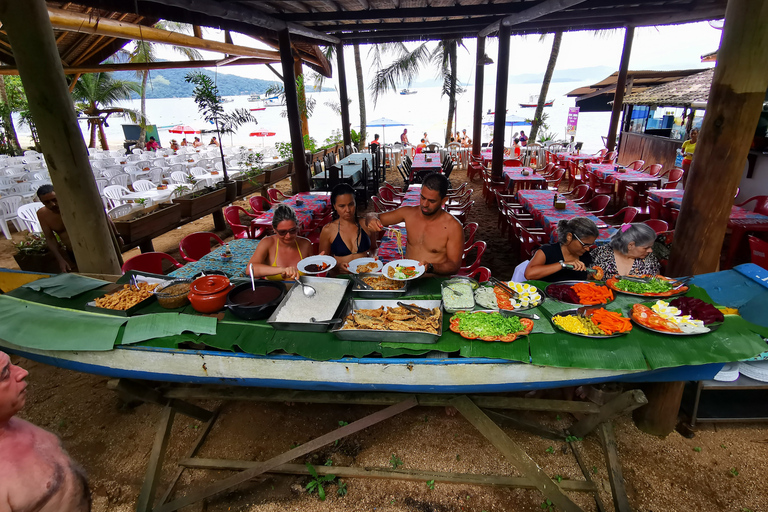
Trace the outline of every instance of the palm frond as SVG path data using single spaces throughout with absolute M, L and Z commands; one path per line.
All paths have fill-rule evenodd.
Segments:
M 408 51 L 405 55 L 402 55 L 388 66 L 377 71 L 369 88 L 371 91 L 375 105 L 379 96 L 389 91 L 396 91 L 401 84 L 410 85 L 417 76 L 422 66 L 429 63 L 432 53 L 429 49 L 427 43 L 422 43 L 412 51 Z

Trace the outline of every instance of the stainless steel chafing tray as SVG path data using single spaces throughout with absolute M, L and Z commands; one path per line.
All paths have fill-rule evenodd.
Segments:
M 305 321 L 300 320 L 294 321 L 277 321 L 281 311 L 286 307 L 291 308 L 293 302 L 291 298 L 297 294 L 303 295 L 302 287 L 297 285 L 292 287 L 267 321 L 274 329 L 310 332 L 325 332 L 330 328 L 328 324 L 313 323 L 308 319 L 313 316 L 318 321 L 323 321 L 338 317 L 339 310 L 347 289 L 352 282 L 345 279 L 326 278 L 306 276 L 300 278 L 302 283 L 316 287 L 317 294 L 306 302 L 310 304 L 314 303 L 333 304 L 333 306 L 328 305 L 328 311 L 333 310 L 332 316 L 326 317 L 320 313 L 314 314 L 311 309 L 306 310 Z M 325 293 L 325 290 L 318 289 L 317 285 L 333 287 L 331 292 Z
M 440 320 L 437 334 L 414 331 L 400 331 L 361 329 L 342 329 L 343 323 L 331 331 L 340 339 L 354 341 L 395 342 L 422 344 L 436 343 L 442 334 L 442 323 L 443 317 L 440 300 L 413 300 L 403 299 L 402 302 L 432 309 L 437 308 L 440 312 Z M 355 310 L 364 309 L 375 309 L 381 307 L 398 307 L 397 300 L 366 300 L 350 299 L 340 317 L 345 318 Z
M 357 297 L 371 299 L 390 299 L 403 297 L 407 292 L 410 281 L 403 282 L 404 286 L 400 289 L 396 290 L 371 290 L 363 289 L 356 283 L 353 284 L 352 291 Z M 360 278 L 369 277 L 380 277 L 384 275 L 380 273 L 361 273 L 356 276 Z

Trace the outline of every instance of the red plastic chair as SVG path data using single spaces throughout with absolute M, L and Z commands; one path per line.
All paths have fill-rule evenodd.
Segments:
M 657 176 L 661 173 L 662 165 L 663 164 L 652 164 L 647 167 L 647 168 L 642 171 L 645 172 L 651 176 Z
M 464 250 L 466 250 L 473 244 L 476 233 L 479 226 L 477 222 L 470 222 L 465 225 L 463 229 L 464 233 L 464 237 L 465 241 Z
M 753 211 L 756 213 L 768 216 L 768 196 L 762 195 L 764 196 L 754 196 L 741 203 L 734 206 L 743 207 L 752 201 L 756 201 L 755 207 Z
M 760 239 L 752 235 L 748 235 L 751 257 L 751 262 L 763 268 L 768 270 L 768 242 Z
M 122 270 L 123 273 L 132 270 L 157 274 L 164 274 L 163 265 L 163 261 L 167 261 L 175 268 L 182 268 L 183 265 L 166 253 L 158 252 L 146 252 L 133 257 L 123 263 Z
M 266 211 L 270 209 L 272 205 L 267 199 L 259 195 L 255 195 L 250 197 L 248 201 L 251 208 L 255 214 Z
M 669 226 L 667 222 L 663 220 L 659 219 L 649 219 L 642 222 L 649 226 L 655 231 L 657 235 L 663 232 L 669 231 Z
M 180 254 L 185 261 L 191 262 L 195 262 L 201 259 L 202 257 L 211 252 L 211 241 L 215 241 L 219 245 L 225 244 L 216 234 L 208 232 L 197 232 L 186 236 L 180 241 L 179 246 Z
M 393 210 L 397 207 L 390 204 L 391 203 L 386 203 L 377 196 L 372 196 L 371 200 L 374 206 L 374 210 L 378 213 L 382 213 Z
M 379 187 L 379 191 L 378 197 L 385 201 L 396 204 L 400 204 L 402 201 L 402 196 L 396 196 L 392 190 L 386 187 Z
M 583 206 L 586 211 L 591 214 L 598 216 L 603 215 L 607 206 L 611 202 L 611 197 L 607 195 L 597 195 L 588 202 Z
M 473 278 L 480 282 L 488 282 L 492 276 L 490 269 L 484 266 L 481 266 L 465 276 Z
M 275 188 L 271 188 L 267 190 L 267 194 L 269 198 L 270 203 L 274 205 L 275 204 L 279 203 L 288 198 L 292 196 L 286 195 L 277 189 Z
M 467 170 L 467 178 L 470 182 L 477 176 L 482 176 L 482 172 L 484 168 L 481 163 L 474 160 L 469 163 Z
M 623 208 L 617 212 L 613 215 L 607 216 L 599 216 L 599 218 L 608 224 L 625 224 L 631 223 L 639 212 L 639 208 L 631 206 L 628 206 Z
M 481 259 L 487 247 L 486 241 L 477 241 L 464 251 L 462 261 L 462 266 L 459 270 L 458 275 L 467 275 L 473 272 L 479 268 L 481 261 Z M 476 256 L 474 262 L 469 262 L 467 258 L 468 254 L 474 249 L 476 249 Z
M 466 223 L 468 215 L 471 209 L 474 204 L 474 201 L 470 201 L 458 208 L 447 208 L 446 212 L 447 211 L 455 217 L 463 225 Z
M 590 199 L 595 194 L 591 187 L 587 184 L 580 184 L 574 188 L 571 192 L 565 194 L 561 194 L 566 198 L 578 203 L 581 202 L 585 202 Z
M 669 173 L 669 181 L 663 185 L 663 189 L 673 189 L 677 188 L 678 183 L 682 180 L 684 174 L 684 170 L 679 168 L 672 168 Z
M 241 213 L 247 216 L 249 216 L 247 211 L 241 207 L 233 205 L 226 208 L 224 212 L 225 219 L 227 223 L 233 231 L 234 238 L 239 239 L 244 239 L 251 238 L 251 230 L 250 226 L 241 224 Z
M 557 191 L 565 175 L 565 169 L 558 167 L 554 172 L 551 179 L 547 179 L 547 189 L 553 191 Z
M 503 160 L 503 166 L 506 167 L 522 167 L 524 163 L 520 160 L 516 158 L 508 158 Z
M 602 163 L 613 163 L 615 160 L 617 156 L 617 152 L 615 151 L 610 151 L 605 154 L 603 158 Z
M 393 185 L 387 182 L 385 182 L 382 186 L 391 190 L 394 194 L 402 196 L 405 193 L 402 188 L 398 187 L 396 187 Z
M 644 164 L 644 160 L 635 160 L 625 167 L 628 169 L 636 170 L 640 170 Z

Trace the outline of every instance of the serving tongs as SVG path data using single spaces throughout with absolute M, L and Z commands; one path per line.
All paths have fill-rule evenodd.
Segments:
M 496 286 L 498 286 L 503 290 L 510 294 L 511 298 L 518 298 L 519 294 L 513 290 L 506 284 L 497 279 L 498 278 L 491 277 L 490 282 L 494 284 Z
M 596 269 L 592 268 L 586 268 L 585 271 L 589 273 L 596 274 L 598 271 Z M 566 264 L 565 267 L 567 269 L 573 270 L 574 269 L 574 265 L 568 264 Z
M 350 274 L 350 278 L 356 283 L 357 283 L 360 288 L 360 289 L 367 290 L 373 290 L 374 288 L 366 283 L 365 283 L 363 279 L 362 279 L 356 275 L 352 274 Z
M 401 301 L 397 301 L 397 305 L 421 317 L 425 318 L 432 314 L 432 310 L 427 308 L 423 308 L 415 305 L 407 304 Z

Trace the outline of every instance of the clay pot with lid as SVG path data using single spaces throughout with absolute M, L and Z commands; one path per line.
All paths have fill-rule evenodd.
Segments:
M 226 302 L 226 298 L 229 292 L 234 287 L 226 276 L 214 275 L 207 275 L 198 278 L 192 283 L 188 297 L 193 308 L 200 313 L 214 313 L 224 309 Z

